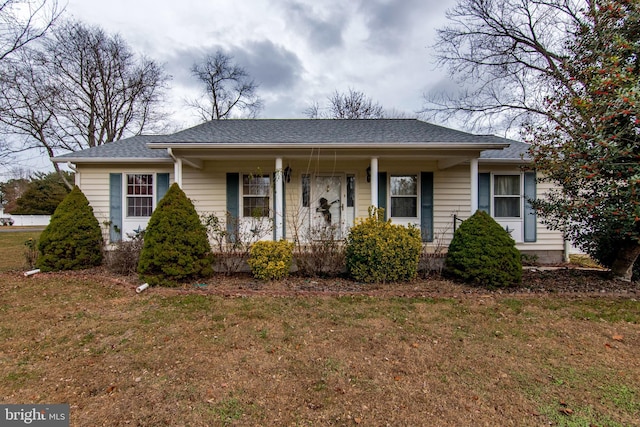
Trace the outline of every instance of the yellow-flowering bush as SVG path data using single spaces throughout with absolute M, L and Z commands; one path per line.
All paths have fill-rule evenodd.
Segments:
M 419 258 L 422 247 L 420 230 L 413 226 L 406 227 L 392 224 L 388 221 L 383 221 L 383 211 L 379 209 L 370 209 L 369 217 L 352 227 L 347 238 L 346 253 L 347 270 L 352 278 L 365 283 L 407 281 L 415 278 L 417 274 Z
M 255 243 L 251 248 L 248 263 L 254 276 L 259 279 L 265 280 L 280 279 L 288 275 L 291 267 L 294 243 L 283 240 L 279 241 L 260 241 Z

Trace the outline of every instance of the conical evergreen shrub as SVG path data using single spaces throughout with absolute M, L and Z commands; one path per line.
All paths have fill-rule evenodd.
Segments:
M 213 257 L 206 231 L 192 203 L 178 185 L 174 183 L 159 203 L 149 221 L 144 237 L 144 242 L 138 266 L 138 272 L 141 280 L 152 285 L 177 286 L 182 282 L 208 277 L 213 274 Z
M 87 268 L 100 265 L 102 260 L 103 239 L 99 223 L 94 215 L 93 210 L 85 196 L 76 185 L 73 190 L 68 194 L 58 206 L 52 216 L 49 224 L 42 233 L 39 240 L 38 247 L 40 254 L 35 265 L 43 271 L 66 270 L 73 270 Z
M 456 231 L 449 247 L 445 263 L 447 272 L 455 277 L 476 285 L 491 287 L 506 287 L 520 284 L 522 276 L 522 265 L 520 252 L 515 246 L 515 242 L 507 232 L 488 214 L 482 211 L 477 211 L 474 215 L 464 221 Z

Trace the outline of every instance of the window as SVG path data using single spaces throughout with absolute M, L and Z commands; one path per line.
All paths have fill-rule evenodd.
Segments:
M 347 185 L 347 207 L 355 207 L 355 175 L 347 175 L 346 179 Z
M 270 183 L 270 179 L 268 175 L 243 175 L 243 217 L 268 217 L 270 208 L 269 199 Z
M 494 175 L 494 217 L 499 218 L 509 217 L 510 218 L 518 218 L 522 215 L 520 214 L 521 206 L 521 194 L 520 175 Z
M 305 207 L 310 207 L 310 175 L 308 174 L 303 174 L 302 177 L 302 206 Z
M 127 174 L 127 217 L 150 217 L 153 209 L 153 174 Z
M 391 194 L 391 217 L 409 217 L 413 218 L 417 217 L 417 199 L 418 183 L 417 175 L 408 175 L 406 176 L 391 176 L 390 180 Z

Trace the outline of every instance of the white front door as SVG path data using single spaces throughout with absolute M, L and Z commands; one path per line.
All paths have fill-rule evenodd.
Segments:
M 342 177 L 338 176 L 316 176 L 311 194 L 312 196 L 310 205 L 311 209 L 312 225 L 315 234 L 323 234 L 328 231 L 335 233 L 334 237 L 341 238 L 343 228 L 342 219 L 343 201 L 344 199 Z

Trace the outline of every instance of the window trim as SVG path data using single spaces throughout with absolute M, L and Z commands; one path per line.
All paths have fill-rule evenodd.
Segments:
M 388 184 L 389 201 L 389 211 L 388 216 L 389 218 L 406 219 L 418 219 L 420 216 L 420 184 L 419 173 L 404 173 L 400 174 L 389 174 L 388 181 L 387 186 Z M 394 195 L 392 186 L 391 182 L 394 177 L 414 177 L 416 184 L 416 193 L 413 195 Z M 416 202 L 414 216 L 394 216 L 392 211 L 393 207 L 393 198 L 413 198 Z
M 124 182 L 123 185 L 124 189 L 123 193 L 125 213 L 124 218 L 130 219 L 150 218 L 156 206 L 155 196 L 157 192 L 157 174 L 154 172 L 149 173 L 135 172 L 124 172 L 123 177 Z M 129 194 L 129 176 L 135 177 L 136 176 L 147 176 L 151 177 L 151 184 L 143 184 L 151 189 L 151 194 Z M 129 203 L 130 199 L 151 199 L 151 205 L 137 208 L 150 209 L 149 215 L 130 215 L 130 207 Z M 137 209 L 134 205 L 133 210 Z M 131 185 L 135 185 L 135 183 Z
M 268 199 L 266 206 L 267 211 L 267 215 L 262 215 L 257 218 L 270 218 L 272 213 L 272 208 L 271 204 L 273 200 L 273 191 L 272 187 L 273 183 L 272 179 L 270 175 L 265 173 L 261 174 L 244 173 L 240 173 L 239 187 L 240 209 L 240 218 L 251 218 L 255 216 L 251 215 L 246 217 L 244 210 L 245 210 L 245 198 L 262 198 L 266 197 Z M 268 190 L 266 195 L 261 195 L 245 194 L 244 189 L 244 183 L 245 177 L 251 178 L 252 177 L 259 177 L 268 179 Z
M 524 176 L 522 172 L 519 173 L 516 172 L 512 173 L 491 173 L 491 215 L 494 219 L 505 220 L 517 220 L 524 221 L 523 212 L 524 214 Z M 519 182 L 518 189 L 519 195 L 496 195 L 495 186 L 495 181 L 496 177 L 500 177 L 503 176 L 517 176 Z M 497 198 L 509 199 L 508 198 L 514 199 L 517 198 L 519 203 L 518 206 L 518 216 L 497 216 L 496 201 Z

